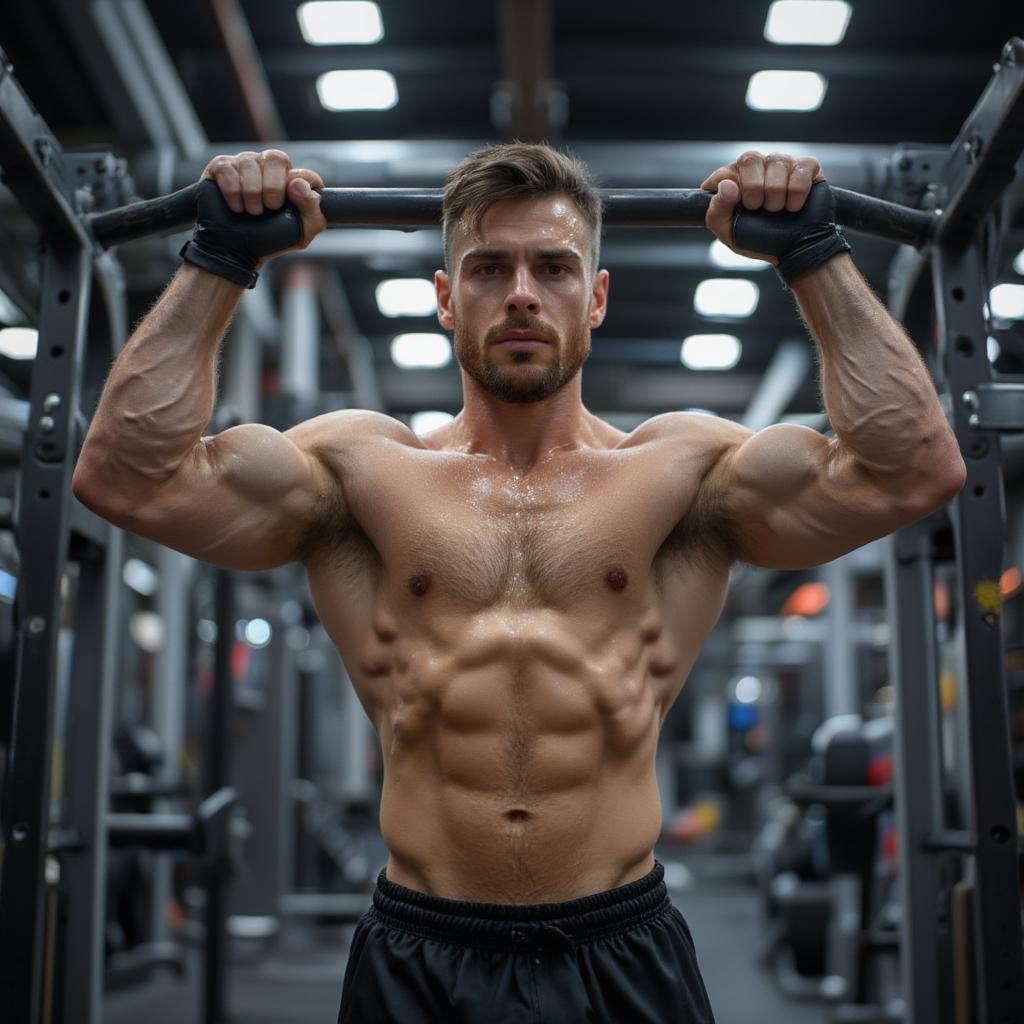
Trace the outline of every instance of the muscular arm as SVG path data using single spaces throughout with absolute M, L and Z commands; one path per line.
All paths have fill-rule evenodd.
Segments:
M 823 397 L 836 437 L 829 441 L 810 429 L 780 424 L 753 435 L 739 427 L 705 483 L 726 519 L 739 559 L 770 567 L 797 568 L 823 563 L 919 518 L 950 500 L 964 483 L 964 465 L 928 373 L 913 344 L 875 296 L 847 255 L 840 255 L 794 281 L 793 290 L 820 352 Z
M 711 174 L 701 186 L 714 192 L 705 222 L 711 231 L 737 252 L 769 260 L 785 272 L 819 350 L 824 404 L 837 437 L 829 441 L 809 429 L 781 424 L 754 434 L 728 423 L 718 428 L 716 461 L 701 483 L 695 506 L 700 522 L 717 525 L 733 556 L 767 567 L 798 568 L 820 564 L 924 516 L 952 498 L 964 484 L 965 466 L 927 371 L 911 341 L 873 293 L 846 253 L 839 250 L 826 193 L 818 190 L 806 213 L 797 217 L 823 173 L 817 159 L 749 151 Z M 788 224 L 795 234 L 771 232 L 755 218 L 747 218 L 742 235 L 750 245 L 764 245 L 765 253 L 739 248 L 733 236 L 733 217 L 738 205 L 794 218 Z
M 236 569 L 267 568 L 297 558 L 314 518 L 338 487 L 316 454 L 319 421 L 303 424 L 284 434 L 259 423 L 237 427 L 211 437 L 202 436 L 215 401 L 217 350 L 243 289 L 188 264 L 179 269 L 167 290 L 127 343 L 110 373 L 75 470 L 73 488 L 78 499 L 115 524 L 208 562 Z

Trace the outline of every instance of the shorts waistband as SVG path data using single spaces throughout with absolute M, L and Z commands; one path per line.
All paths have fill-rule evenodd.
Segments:
M 555 948 L 572 948 L 587 941 L 623 932 L 663 913 L 670 905 L 662 863 L 657 862 L 649 875 L 623 886 L 566 902 L 523 905 L 492 904 L 450 900 L 407 888 L 389 881 L 383 869 L 378 877 L 371 915 L 386 925 L 429 938 L 480 948 L 518 952 Z

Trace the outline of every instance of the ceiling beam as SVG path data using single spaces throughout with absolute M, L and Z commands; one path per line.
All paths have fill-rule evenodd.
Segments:
M 451 168 L 472 151 L 486 144 L 486 140 L 394 140 L 291 140 L 285 146 L 295 165 L 317 169 L 327 184 L 366 187 L 440 187 Z M 736 158 L 744 147 L 800 153 L 808 150 L 807 142 L 775 140 L 734 142 L 575 142 L 572 150 L 608 188 L 697 186 L 712 170 Z M 869 195 L 881 195 L 889 177 L 888 165 L 894 153 L 893 146 L 856 143 L 814 143 L 813 150 L 827 171 L 831 184 Z M 156 195 L 182 188 L 197 180 L 208 160 L 224 150 L 224 142 L 211 143 L 191 159 L 163 158 L 156 152 L 141 154 L 132 162 L 132 173 L 141 195 Z M 249 140 L 229 143 L 238 149 L 255 148 Z
M 208 144 L 206 136 L 169 54 L 143 0 L 58 0 L 58 8 L 71 30 L 68 34 L 78 48 L 78 55 L 88 70 L 121 137 L 130 147 L 149 148 L 165 153 L 176 150 L 186 157 L 192 157 Z
M 247 21 L 238 0 L 207 0 L 208 9 L 221 44 L 248 122 L 247 130 L 251 130 L 255 139 L 264 142 L 286 139 L 287 135 Z
M 551 12 L 548 0 L 498 0 L 502 59 L 503 80 L 497 84 L 492 100 L 492 117 L 497 127 L 501 128 L 507 141 L 539 142 L 552 141 L 557 127 L 553 122 L 552 49 Z
M 939 52 L 895 50 L 888 52 L 821 47 L 760 47 L 680 45 L 674 42 L 576 42 L 567 39 L 558 49 L 558 70 L 561 81 L 592 78 L 613 81 L 626 76 L 632 79 L 632 91 L 643 91 L 646 73 L 656 72 L 676 77 L 746 75 L 769 66 L 781 69 L 812 70 L 831 77 L 938 81 L 983 79 L 992 63 L 994 53 L 965 51 Z M 471 43 L 424 47 L 374 45 L 374 64 L 397 75 L 450 77 L 456 68 L 460 77 L 494 75 L 493 45 Z M 313 49 L 272 49 L 263 53 L 263 63 L 270 77 L 307 77 L 332 69 L 356 69 L 366 67 L 366 56 L 356 47 L 325 47 Z M 201 75 L 220 71 L 220 61 L 214 55 L 195 52 L 189 58 L 193 70 Z M 509 0 L 518 11 L 521 0 Z

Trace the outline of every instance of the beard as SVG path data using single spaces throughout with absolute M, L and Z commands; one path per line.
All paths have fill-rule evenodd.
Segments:
M 460 367 L 490 395 L 503 402 L 521 404 L 540 402 L 556 394 L 577 374 L 588 357 L 590 349 L 590 328 L 585 321 L 573 327 L 560 345 L 557 332 L 537 318 L 525 316 L 509 318 L 487 331 L 482 343 L 476 342 L 465 328 L 456 323 L 454 334 L 454 352 Z M 534 363 L 537 353 L 529 351 L 512 352 L 512 365 L 498 365 L 490 357 L 494 340 L 512 330 L 529 330 L 550 343 L 555 357 L 548 365 L 523 373 L 520 367 Z

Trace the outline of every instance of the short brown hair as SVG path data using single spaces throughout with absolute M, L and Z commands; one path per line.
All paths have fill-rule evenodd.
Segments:
M 442 222 L 445 265 L 450 268 L 453 227 L 463 222 L 475 230 L 488 209 L 496 203 L 506 200 L 539 198 L 552 195 L 565 195 L 575 203 L 591 231 L 594 272 L 598 265 L 602 219 L 602 204 L 596 185 L 588 169 L 581 161 L 546 144 L 514 142 L 495 145 L 473 152 L 457 165 L 448 176 L 442 199 Z

